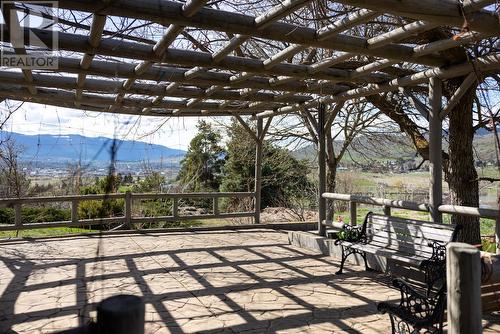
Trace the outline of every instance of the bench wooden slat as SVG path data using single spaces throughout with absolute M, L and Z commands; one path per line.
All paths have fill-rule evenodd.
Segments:
M 419 257 L 426 258 L 430 258 L 432 254 L 432 253 L 413 248 L 404 245 L 400 245 L 388 244 L 386 242 L 374 241 L 369 243 L 368 244 L 368 245 L 389 250 L 392 250 L 397 251 L 403 254 L 408 254 L 406 255 L 411 256 L 415 255 Z
M 451 231 L 445 231 L 433 230 L 428 227 L 423 227 L 412 225 L 407 225 L 403 227 L 398 226 L 384 225 L 373 224 L 369 222 L 367 228 L 368 233 L 377 233 L 377 231 L 388 231 L 395 234 L 403 235 L 407 235 L 416 238 L 423 238 L 436 241 L 447 242 L 452 238 L 453 232 Z
M 400 250 L 406 253 L 412 254 L 413 253 L 428 257 L 432 256 L 432 248 L 425 246 L 425 247 L 408 243 L 402 242 L 398 242 L 394 240 L 384 240 L 375 238 L 368 244 L 378 245 L 385 248 L 397 250 Z
M 389 231 L 379 231 L 376 233 L 368 234 L 368 240 L 382 240 L 405 243 L 410 244 L 414 244 L 424 248 L 428 248 L 429 251 L 432 251 L 432 247 L 428 244 L 436 239 L 420 238 L 421 237 L 416 238 L 411 236 L 394 233 L 392 233 Z M 442 243 L 445 243 L 449 241 L 449 239 L 439 241 Z
M 421 224 L 414 221 L 410 221 L 405 224 L 404 222 L 398 221 L 385 220 L 381 220 L 374 218 L 373 219 L 369 218 L 368 223 L 375 226 L 389 226 L 400 229 L 413 228 L 413 230 L 418 229 L 419 231 L 431 233 L 437 235 L 441 235 L 445 236 L 453 234 L 454 229 L 454 225 L 446 225 L 444 229 L 442 225 L 438 225 L 435 227 L 429 226 L 429 223 Z
M 425 230 L 417 226 L 407 225 L 409 226 L 402 227 L 386 225 L 385 226 L 379 225 L 368 224 L 367 230 L 378 231 L 389 231 L 397 234 L 406 235 L 418 238 L 423 238 L 433 240 L 448 240 L 452 237 L 453 233 L 443 233 L 439 231 Z
M 483 284 L 481 287 L 481 300 L 483 311 L 484 312 L 500 311 L 500 283 L 495 283 L 491 284 Z
M 387 216 L 375 214 L 371 214 L 368 221 L 375 222 L 383 222 L 387 224 L 389 221 L 393 224 L 400 223 L 404 225 L 416 225 L 433 229 L 454 231 L 455 225 L 451 224 L 435 223 L 431 222 L 412 219 L 409 219 L 391 216 Z
M 414 244 L 418 246 L 423 249 L 425 248 L 432 253 L 432 247 L 428 245 L 431 240 L 423 238 L 413 238 L 409 236 L 393 234 L 387 231 L 383 231 L 369 236 L 369 240 L 378 240 L 383 241 L 383 240 L 403 243 L 408 244 Z
M 361 250 L 371 254 L 382 256 L 388 258 L 417 266 L 419 266 L 423 260 L 427 259 L 421 256 L 410 254 L 403 253 L 395 250 L 390 249 L 382 248 L 378 246 L 369 244 L 354 244 L 350 246 L 351 248 Z

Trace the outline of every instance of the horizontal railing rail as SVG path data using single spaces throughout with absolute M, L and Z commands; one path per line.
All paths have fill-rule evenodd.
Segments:
M 429 212 L 429 205 L 424 203 L 418 203 L 407 201 L 386 199 L 360 195 L 356 195 L 333 193 L 323 193 L 323 198 L 334 200 L 353 202 L 361 204 L 366 204 L 380 206 L 385 206 L 394 208 L 409 209 L 407 210 Z
M 251 198 L 255 200 L 255 192 L 214 192 L 192 193 L 135 193 L 127 192 L 125 193 L 97 194 L 62 196 L 8 198 L 0 199 L 0 207 L 14 207 L 14 224 L 0 224 L 0 231 L 12 231 L 41 228 L 64 227 L 76 227 L 94 225 L 102 225 L 118 223 L 130 229 L 133 224 L 143 223 L 184 221 L 189 220 L 224 219 L 234 218 L 255 217 L 255 211 L 239 212 L 220 212 L 219 199 L 224 198 Z M 22 220 L 22 214 L 21 209 L 23 205 L 51 203 L 63 203 L 66 202 L 71 202 L 71 221 L 57 221 L 34 223 L 24 223 Z M 80 219 L 78 212 L 79 203 L 87 201 L 96 201 L 115 200 L 120 199 L 124 200 L 124 212 L 122 216 L 100 218 Z M 172 215 L 167 215 L 148 217 L 134 216 L 132 210 L 133 201 L 136 200 L 172 200 Z M 179 199 L 212 199 L 212 213 L 202 214 L 184 215 L 180 214 Z
M 391 215 L 391 208 L 402 209 L 413 211 L 430 212 L 430 205 L 427 203 L 419 203 L 408 201 L 386 199 L 354 194 L 327 193 L 323 193 L 322 197 L 326 199 L 349 202 L 350 220 L 351 224 L 355 226 L 357 219 L 357 204 L 365 204 L 377 206 L 382 206 L 385 215 Z M 496 209 L 451 205 L 439 205 L 438 211 L 445 214 L 472 216 L 482 218 L 492 219 L 496 221 L 495 230 L 496 251 L 500 255 L 500 210 Z

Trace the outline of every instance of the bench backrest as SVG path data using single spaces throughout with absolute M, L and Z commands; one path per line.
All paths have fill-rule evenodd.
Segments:
M 433 250 L 429 243 L 434 242 L 438 242 L 444 245 L 453 240 L 455 233 L 456 225 L 450 224 L 440 224 L 410 219 L 380 215 L 370 213 L 366 219 L 366 233 L 369 243 L 377 245 L 385 248 L 397 250 L 399 252 L 421 256 L 427 258 L 431 258 Z

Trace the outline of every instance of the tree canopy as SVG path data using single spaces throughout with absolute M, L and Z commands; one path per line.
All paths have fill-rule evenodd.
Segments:
M 227 130 L 227 143 L 225 147 L 221 146 L 222 134 L 213 128 L 209 123 L 202 121 L 198 124 L 198 133 L 190 143 L 186 156 L 181 162 L 181 167 L 178 179 L 181 185 L 190 191 L 199 191 L 204 190 L 230 192 L 250 192 L 254 190 L 255 176 L 255 142 L 244 128 L 236 122 L 231 123 Z M 312 187 L 311 183 L 308 179 L 308 168 L 306 160 L 297 160 L 289 151 L 264 140 L 263 149 L 262 182 L 262 207 L 290 204 L 294 197 L 301 193 L 301 189 Z

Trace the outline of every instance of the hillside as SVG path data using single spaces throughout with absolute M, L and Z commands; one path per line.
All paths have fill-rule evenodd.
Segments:
M 348 163 L 356 162 L 362 164 L 371 160 L 384 161 L 400 159 L 409 160 L 415 157 L 415 151 L 412 149 L 411 144 L 406 137 L 394 135 L 373 135 L 369 137 L 362 137 L 355 139 L 346 153 L 343 159 L 343 163 Z M 310 145 L 294 151 L 294 156 L 301 159 L 314 159 L 316 153 L 313 145 Z M 343 141 L 334 141 L 334 147 L 336 152 L 339 152 L 342 146 Z
M 354 161 L 361 164 L 367 163 L 370 161 L 379 161 L 402 160 L 406 161 L 414 159 L 416 156 L 415 151 L 407 137 L 400 135 L 373 135 L 369 137 L 361 137 L 357 139 L 351 145 L 348 152 L 343 159 L 343 164 L 349 164 Z M 492 162 L 496 160 L 494 134 L 490 132 L 481 132 L 481 134 L 475 136 L 474 145 L 476 159 L 481 161 Z M 313 145 L 310 145 L 294 151 L 294 156 L 301 159 L 307 159 L 311 160 L 315 158 L 316 153 Z M 342 141 L 335 141 L 334 146 L 337 153 L 341 147 Z M 446 140 L 443 140 L 443 148 L 446 150 L 448 146 Z
M 75 161 L 80 159 L 84 162 L 109 162 L 111 158 L 113 139 L 102 137 L 89 137 L 78 135 L 26 135 L 17 133 L 0 131 L 0 138 L 12 138 L 16 143 L 22 147 L 21 159 L 25 161 L 56 162 L 60 162 Z M 130 140 L 116 140 L 115 143 L 117 150 L 115 161 L 131 162 L 135 162 L 147 160 L 154 161 L 178 159 L 184 155 L 185 151 L 170 148 L 165 146 Z

